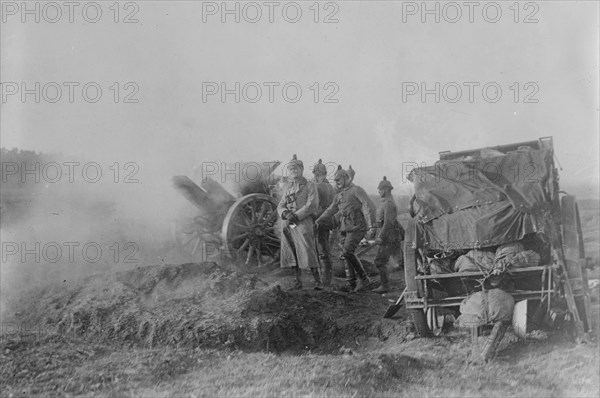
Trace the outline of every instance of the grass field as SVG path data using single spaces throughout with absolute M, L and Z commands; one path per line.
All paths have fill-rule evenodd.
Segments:
M 372 293 L 348 294 L 309 290 L 288 293 L 278 288 L 292 284 L 290 273 L 275 269 L 258 275 L 229 271 L 213 265 L 188 264 L 179 266 L 143 267 L 113 275 L 97 275 L 63 285 L 49 286 L 28 294 L 31 300 L 16 317 L 9 331 L 4 323 L 0 354 L 0 377 L 3 383 L 2 397 L 31 396 L 120 396 L 259 397 L 396 397 L 401 396 L 472 397 L 596 397 L 600 392 L 598 342 L 598 287 L 594 292 L 593 316 L 594 330 L 588 343 L 576 345 L 568 329 L 545 332 L 524 342 L 508 332 L 495 360 L 487 365 L 474 362 L 481 348 L 481 337 L 474 342 L 469 334 L 453 328 L 437 338 L 415 338 L 403 309 L 392 319 L 381 318 L 391 299 L 397 297 L 402 286 L 402 273 L 392 272 L 395 291 L 386 297 Z

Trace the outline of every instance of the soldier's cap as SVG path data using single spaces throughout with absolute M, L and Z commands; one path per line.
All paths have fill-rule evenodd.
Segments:
M 350 177 L 347 171 L 342 169 L 342 166 L 340 165 L 339 164 L 336 172 L 334 175 L 334 181 L 336 181 L 342 178 L 346 178 L 349 179 Z
M 326 164 L 323 164 L 321 159 L 319 159 L 317 163 L 314 165 L 313 170 L 313 174 L 317 174 L 326 175 L 327 173 L 327 169 L 325 165 Z
M 377 189 L 379 190 L 383 190 L 387 189 L 392 190 L 393 188 L 392 184 L 387 180 L 386 176 L 384 176 L 382 181 L 379 184 Z
M 303 163 L 302 161 L 297 159 L 297 155 L 295 154 L 294 153 L 292 160 L 287 164 L 287 168 L 293 167 L 296 166 L 300 168 L 304 169 Z

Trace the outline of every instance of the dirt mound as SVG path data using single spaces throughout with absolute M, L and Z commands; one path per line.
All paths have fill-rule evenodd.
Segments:
M 214 263 L 190 263 L 186 264 L 141 267 L 111 275 L 92 276 L 79 281 L 50 286 L 27 295 L 30 299 L 15 316 L 14 328 L 8 332 L 37 334 L 43 336 L 66 335 L 99 343 L 146 347 L 163 345 L 188 347 L 231 348 L 253 351 L 291 351 L 313 350 L 321 352 L 337 352 L 341 346 L 354 346 L 369 338 L 384 340 L 392 337 L 402 339 L 408 332 L 408 325 L 398 320 L 381 319 L 381 315 L 390 303 L 385 297 L 371 293 L 351 295 L 334 292 L 316 292 L 312 290 L 285 292 L 280 286 L 283 275 L 279 269 L 260 276 L 242 271 L 225 269 Z

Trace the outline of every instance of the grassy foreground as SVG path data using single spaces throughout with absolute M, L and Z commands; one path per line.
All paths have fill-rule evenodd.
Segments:
M 341 349 L 339 355 L 320 355 L 309 352 L 300 355 L 263 353 L 248 353 L 240 351 L 164 348 L 157 349 L 117 348 L 55 338 L 40 342 L 2 342 L 0 376 L 3 382 L 1 397 L 32 396 L 124 396 L 165 397 L 178 396 L 201 397 L 366 397 L 428 396 L 461 397 L 467 396 L 506 397 L 596 397 L 600 394 L 598 346 L 592 344 L 574 345 L 558 334 L 541 341 L 518 342 L 513 339 L 492 364 L 474 365 L 468 363 L 471 342 L 469 336 L 457 335 L 431 339 L 415 339 L 407 341 L 382 341 L 372 338 L 357 342 L 356 346 Z

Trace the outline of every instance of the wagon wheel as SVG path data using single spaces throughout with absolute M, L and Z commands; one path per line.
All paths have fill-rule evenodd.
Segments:
M 203 254 L 209 251 L 206 246 L 209 244 L 215 246 L 215 250 L 209 250 L 216 252 L 220 245 L 220 239 L 218 235 L 219 227 L 213 222 L 216 220 L 200 215 L 183 217 L 173 222 L 172 229 L 173 239 L 178 249 L 185 254 L 190 256 L 195 259 L 206 260 L 206 258 L 202 258 Z
M 590 301 L 587 271 L 585 264 L 585 256 L 581 226 L 578 207 L 575 196 L 568 195 L 561 198 L 562 232 L 562 236 L 563 250 L 567 272 L 567 276 L 571 285 L 575 302 L 577 307 L 580 318 L 586 331 L 591 330 L 590 317 L 590 309 L 591 305 Z
M 423 290 L 422 282 L 415 279 L 417 274 L 418 262 L 417 258 L 419 255 L 416 245 L 417 239 L 416 224 L 416 220 L 410 219 L 406 231 L 403 254 L 405 267 L 404 269 L 407 292 L 405 299 L 405 303 L 409 304 L 410 296 L 415 295 L 422 298 L 427 292 Z M 431 335 L 431 331 L 428 326 L 425 311 L 421 308 L 409 308 L 407 311 L 409 314 L 414 326 L 416 334 L 421 337 L 427 337 Z
M 275 229 L 277 218 L 277 203 L 274 198 L 265 194 L 255 193 L 243 197 L 234 203 L 225 216 L 222 229 L 225 253 L 233 260 L 243 260 L 246 265 L 251 264 L 263 265 L 275 262 L 279 256 L 280 241 Z
M 444 325 L 445 319 L 445 315 L 440 315 L 437 307 L 428 307 L 427 312 L 426 310 L 427 325 L 429 329 L 434 336 L 439 336 L 442 332 Z

